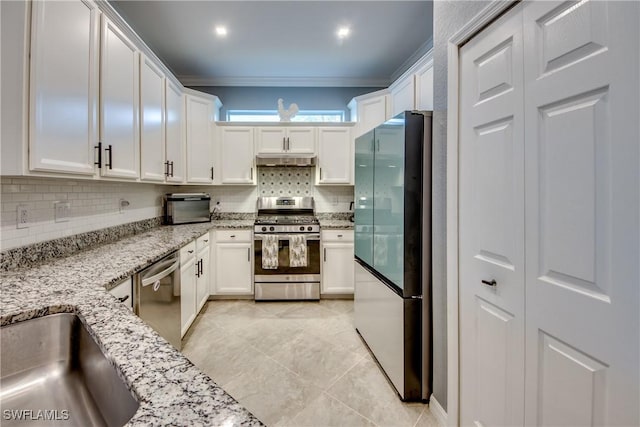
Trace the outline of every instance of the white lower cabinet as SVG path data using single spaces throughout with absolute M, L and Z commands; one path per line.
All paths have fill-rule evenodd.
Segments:
M 208 299 L 209 295 L 211 274 L 210 271 L 210 233 L 208 232 L 196 240 L 197 255 L 196 268 L 196 312 L 198 314 Z
M 215 256 L 215 279 L 213 285 L 213 295 L 253 295 L 253 253 L 252 230 L 218 230 L 216 233 Z
M 119 299 L 125 306 L 131 310 L 133 310 L 132 285 L 132 280 L 130 276 L 108 292 Z
M 181 336 L 184 336 L 195 319 L 196 315 L 196 258 L 195 250 L 196 248 L 195 241 L 193 241 L 183 247 L 180 251 L 180 265 L 181 263 L 180 278 L 181 310 Z
M 352 230 L 326 230 L 322 232 L 322 264 L 321 295 L 340 294 L 353 294 L 354 290 L 354 234 Z

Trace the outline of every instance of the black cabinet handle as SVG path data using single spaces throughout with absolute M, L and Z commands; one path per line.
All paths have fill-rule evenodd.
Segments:
M 174 177 L 174 163 L 172 160 L 170 163 L 170 176 L 173 177 Z
M 211 179 L 213 182 L 214 178 L 214 168 L 212 165 L 211 170 Z
M 98 158 L 97 162 L 94 162 L 94 165 L 98 165 L 98 168 L 102 168 L 102 144 L 100 141 L 97 146 L 93 147 L 96 148 L 98 151 Z
M 324 257 L 324 262 L 326 262 L 326 248 L 324 248 L 324 254 L 323 259 Z
M 321 167 L 319 168 L 320 180 L 322 180 L 322 169 Z
M 250 170 L 250 180 L 253 180 L 253 167 L 251 167 Z
M 290 149 L 290 139 L 291 138 L 287 137 L 287 151 L 291 150 Z
M 246 249 L 248 250 L 248 262 L 249 262 L 251 261 L 250 256 L 250 254 L 251 248 Z
M 192 253 L 195 251 L 192 250 L 188 250 L 188 253 Z
M 128 300 L 129 296 L 130 295 L 125 295 L 127 296 L 120 297 L 118 298 L 119 302 L 123 303 Z
M 169 177 L 170 175 L 170 165 L 169 167 L 170 162 L 169 161 L 165 161 L 164 163 L 165 167 L 165 173 L 164 173 L 166 177 Z
M 107 166 L 111 171 L 112 167 L 112 145 L 108 145 L 108 146 L 109 147 L 104 150 L 109 152 L 108 159 L 109 159 L 109 163 L 107 165 L 105 162 L 105 166 Z
M 488 286 L 495 287 L 497 284 L 498 283 L 494 280 L 489 281 L 483 280 L 481 280 L 482 283 Z

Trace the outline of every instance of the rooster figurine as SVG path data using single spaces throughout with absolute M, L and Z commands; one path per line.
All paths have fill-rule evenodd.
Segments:
M 278 99 L 278 112 L 280 119 L 280 121 L 285 122 L 290 122 L 292 118 L 296 115 L 299 109 L 296 103 L 292 103 L 286 111 L 284 108 L 283 98 Z

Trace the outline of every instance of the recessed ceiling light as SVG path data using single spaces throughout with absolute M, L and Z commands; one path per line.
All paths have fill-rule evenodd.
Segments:
M 216 34 L 219 36 L 223 37 L 227 35 L 227 31 L 226 27 L 222 26 L 217 26 L 215 29 Z
M 350 33 L 350 29 L 347 27 L 340 27 L 337 32 L 337 36 L 341 39 L 343 39 L 349 36 Z

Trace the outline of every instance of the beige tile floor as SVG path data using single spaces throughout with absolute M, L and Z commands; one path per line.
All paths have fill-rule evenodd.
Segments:
M 183 354 L 268 426 L 350 426 L 436 427 L 439 423 L 424 403 L 402 403 L 373 360 L 353 327 L 353 301 L 339 300 L 323 300 L 316 302 L 210 301 L 183 340 Z

